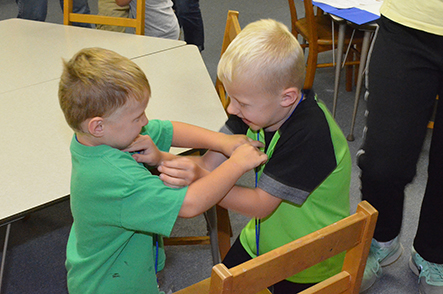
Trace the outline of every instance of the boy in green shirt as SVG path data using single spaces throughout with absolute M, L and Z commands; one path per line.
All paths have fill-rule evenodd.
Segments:
M 265 161 L 266 156 L 242 137 L 229 136 L 182 123 L 156 120 L 148 121 L 145 112 L 150 96 L 150 86 L 142 70 L 130 60 L 108 50 L 97 48 L 82 49 L 65 65 L 59 88 L 59 101 L 67 122 L 75 132 L 71 142 L 72 165 L 71 190 L 71 208 L 74 220 L 67 246 L 68 289 L 70 293 L 158 293 L 156 271 L 164 266 L 164 254 L 161 248 L 161 236 L 169 236 L 177 217 L 192 217 L 202 213 L 220 201 L 229 191 L 242 174 Z M 167 152 L 171 146 L 205 148 L 221 152 L 231 158 L 208 175 L 181 189 L 170 188 L 141 164 L 137 163 L 134 158 L 143 159 L 149 166 L 157 167 L 165 160 L 175 157 Z M 133 156 L 124 150 L 130 147 L 139 153 Z

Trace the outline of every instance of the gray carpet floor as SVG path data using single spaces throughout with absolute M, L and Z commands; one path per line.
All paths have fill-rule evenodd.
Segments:
M 6 268 L 2 290 L 4 294 L 17 293 L 66 293 L 66 273 L 64 265 L 66 243 L 72 219 L 70 214 L 69 203 L 65 202 L 32 214 L 28 220 L 15 222 L 12 227 L 6 262 Z M 205 28 L 205 50 L 201 53 L 211 77 L 215 82 L 216 68 L 219 58 L 227 11 L 231 9 L 240 11 L 240 23 L 242 27 L 250 22 L 264 18 L 274 18 L 290 27 L 290 17 L 286 0 L 228 0 L 222 1 L 206 0 L 200 2 Z M 405 249 L 404 253 L 396 263 L 385 268 L 383 276 L 366 294 L 399 294 L 418 293 L 417 279 L 409 269 L 407 263 L 410 256 L 410 250 L 417 226 L 418 216 L 427 176 L 427 157 L 429 149 L 429 138 L 427 139 L 417 169 L 417 175 L 413 183 L 407 187 L 404 220 L 401 236 L 401 241 Z M 162 289 L 176 291 L 210 276 L 212 262 L 209 246 L 168 246 L 166 249 L 167 257 L 166 269 L 160 274 L 160 284 Z M 355 141 L 349 142 L 353 163 L 351 190 L 351 205 L 353 213 L 360 199 L 359 186 L 359 170 L 355 163 L 355 155 L 362 141 L 362 132 L 364 124 L 365 102 L 361 98 L 355 129 Z M 355 91 L 346 92 L 342 78 L 336 119 L 346 136 L 349 132 Z M 332 109 L 334 69 L 317 69 L 314 87 L 319 97 Z M 177 236 L 204 235 L 206 231 L 205 219 L 201 216 L 193 219 L 178 219 L 173 235 Z M 14 0 L 0 0 L 0 20 L 16 17 L 17 7 Z M 62 15 L 58 0 L 49 0 L 47 22 L 62 23 Z M 235 238 L 248 219 L 235 213 L 230 214 Z M 252 182 L 252 175 L 245 175 L 238 184 L 249 186 Z M 93 12 L 97 12 L 97 0 L 88 0 Z M 0 241 L 2 245 L 6 227 L 0 227 Z M 332 56 L 326 52 L 321 58 L 328 59 Z

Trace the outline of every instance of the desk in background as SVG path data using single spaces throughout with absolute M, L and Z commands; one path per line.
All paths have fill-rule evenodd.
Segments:
M 0 63 L 1 67 L 0 76 L 0 93 L 14 90 L 59 78 L 62 71 L 62 59 L 69 59 L 81 49 L 88 47 L 100 47 L 112 50 L 130 59 L 186 45 L 184 41 L 164 39 L 92 29 L 88 29 L 72 26 L 65 26 L 56 24 L 19 19 L 7 19 L 0 22 Z
M 345 20 L 356 29 L 364 31 L 364 36 L 361 50 L 359 70 L 358 73 L 353 114 L 350 132 L 347 137 L 348 141 L 353 141 L 354 137 L 353 133 L 355 122 L 362 83 L 363 76 L 367 60 L 370 44 L 371 36 L 378 26 L 373 22 L 380 17 L 379 10 L 383 2 L 379 0 L 371 1 L 373 3 L 365 11 L 356 7 L 353 7 L 345 9 L 340 9 L 333 6 L 342 1 L 338 0 L 319 0 L 319 2 L 312 2 L 324 11 L 334 16 Z M 334 90 L 333 107 L 332 114 L 335 117 L 339 86 L 344 43 L 345 33 L 347 23 L 342 21 L 338 21 L 339 29 L 337 44 L 336 63 Z M 362 3 L 366 3 L 369 1 L 362 1 Z

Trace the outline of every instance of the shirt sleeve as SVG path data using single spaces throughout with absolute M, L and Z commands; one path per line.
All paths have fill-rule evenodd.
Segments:
M 166 186 L 159 178 L 140 166 L 133 165 L 132 170 L 128 170 L 131 176 L 125 196 L 122 200 L 121 213 L 122 226 L 130 230 L 151 233 L 156 233 L 165 236 L 169 236 L 177 218 L 187 190 L 187 187 L 179 189 L 174 189 Z
M 170 121 L 154 120 L 150 120 L 146 126 L 142 128 L 141 135 L 149 135 L 160 151 L 168 152 L 170 148 L 172 143 L 173 131 L 173 126 Z

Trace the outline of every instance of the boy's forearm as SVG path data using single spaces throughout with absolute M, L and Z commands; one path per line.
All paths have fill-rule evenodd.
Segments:
M 281 199 L 273 196 L 259 188 L 251 188 L 236 186 L 234 186 L 230 191 L 219 203 L 219 205 L 229 210 L 232 210 L 244 215 L 251 217 L 263 218 L 267 216 L 273 212 L 278 206 L 281 202 Z
M 225 134 L 217 132 L 212 131 L 207 129 L 192 125 L 180 122 L 172 122 L 173 126 L 173 133 L 172 146 L 177 147 L 190 148 L 213 149 L 211 150 L 221 151 L 222 141 Z
M 229 191 L 235 184 L 244 172 L 236 163 L 228 159 L 212 172 L 196 181 L 189 186 L 183 204 L 179 213 L 179 217 L 193 217 L 206 211 L 215 204 L 219 202 Z

